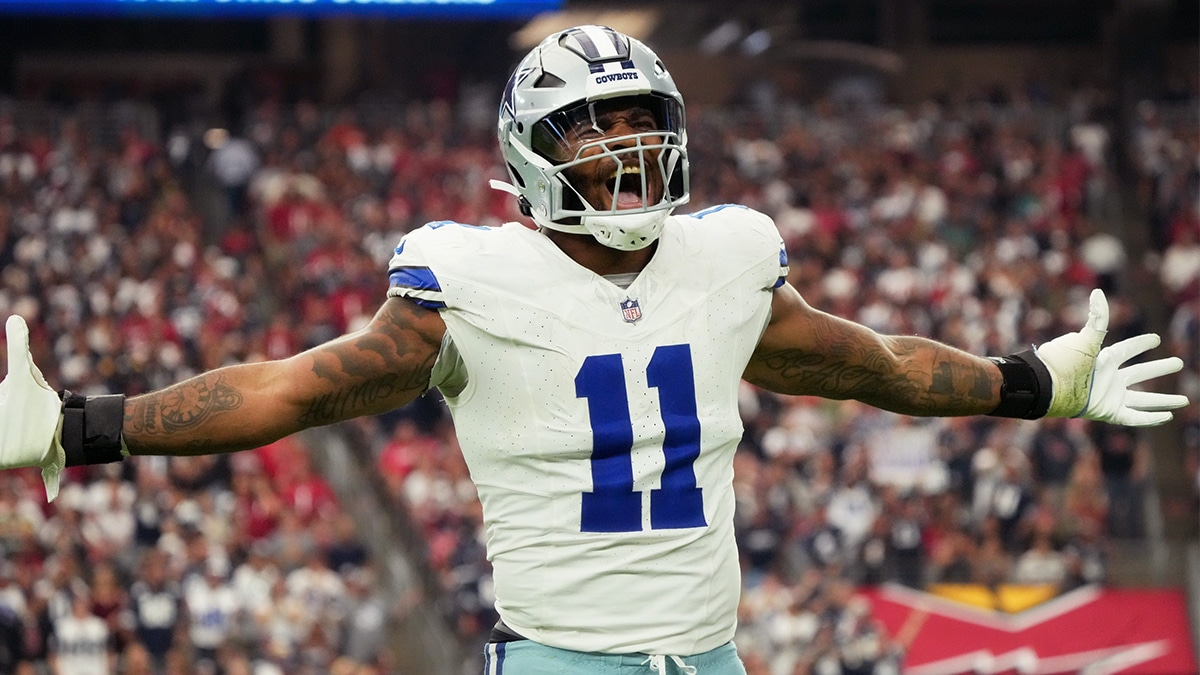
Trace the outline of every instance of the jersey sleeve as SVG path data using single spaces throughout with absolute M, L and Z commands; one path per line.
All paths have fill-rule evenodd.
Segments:
M 426 308 L 440 310 L 447 306 L 446 295 L 435 271 L 438 245 L 436 229 L 426 225 L 405 235 L 396 247 L 388 268 L 389 287 L 387 293 L 388 297 L 400 297 L 409 299 Z
M 463 292 L 469 287 L 487 283 L 486 277 L 480 275 L 481 257 L 493 240 L 488 236 L 498 229 L 448 221 L 434 221 L 405 235 L 396 247 L 388 267 L 389 282 L 388 297 L 404 297 L 430 309 L 461 309 Z
M 760 212 L 745 206 L 736 204 L 722 204 L 691 214 L 692 218 L 718 229 L 723 234 L 721 238 L 723 250 L 727 256 L 736 256 L 753 269 L 762 282 L 764 290 L 772 290 L 785 284 L 789 270 L 787 253 L 781 236 L 772 218 Z
M 427 224 L 405 235 L 396 247 L 388 267 L 389 286 L 387 296 L 406 298 L 425 308 L 439 310 L 458 307 L 462 302 L 456 292 L 462 289 L 462 269 L 454 267 L 472 259 L 472 253 L 478 250 L 478 244 L 470 234 L 486 229 L 445 221 Z M 430 385 L 439 389 L 447 396 L 456 396 L 466 386 L 468 374 L 463 360 L 451 336 L 451 332 L 447 330 L 431 375 Z

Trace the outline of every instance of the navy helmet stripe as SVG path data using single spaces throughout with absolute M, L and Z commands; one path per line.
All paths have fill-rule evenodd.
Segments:
M 431 268 L 412 266 L 396 268 L 390 271 L 389 276 L 390 285 L 419 290 L 438 291 L 442 290 Z
M 585 26 L 568 30 L 563 34 L 562 44 L 574 50 L 590 62 L 630 59 L 630 49 L 625 37 L 610 28 L 593 26 Z
M 567 37 L 574 39 L 588 60 L 600 59 L 600 54 L 596 45 L 590 36 L 585 33 L 584 29 L 579 28 L 568 31 Z
M 623 40 L 615 31 L 606 29 L 605 31 L 608 35 L 618 56 L 628 56 L 628 50 L 627 50 Z

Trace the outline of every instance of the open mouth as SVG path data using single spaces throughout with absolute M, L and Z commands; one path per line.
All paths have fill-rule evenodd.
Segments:
M 617 171 L 604 183 L 612 197 L 613 208 L 620 209 L 641 208 L 645 206 L 642 188 L 642 176 L 639 166 L 624 166 Z

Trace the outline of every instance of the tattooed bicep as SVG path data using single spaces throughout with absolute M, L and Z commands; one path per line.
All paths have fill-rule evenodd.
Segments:
M 436 356 L 444 326 L 439 330 L 436 325 L 431 326 L 427 311 L 406 300 L 389 298 L 366 328 L 316 348 L 310 352 L 313 359 L 313 372 L 323 378 L 369 378 L 384 373 L 397 373 L 417 371 L 432 363 L 429 355 Z M 435 313 L 436 323 L 441 324 Z
M 311 368 L 319 383 L 308 402 L 307 422 L 319 423 L 363 413 L 390 401 L 404 401 L 419 395 L 428 387 L 431 372 L 439 350 L 445 327 L 437 313 L 420 307 L 408 300 L 393 298 L 385 302 L 368 326 L 310 351 Z

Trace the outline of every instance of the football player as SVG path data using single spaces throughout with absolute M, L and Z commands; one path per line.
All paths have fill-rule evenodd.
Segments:
M 1018 355 L 986 359 L 919 337 L 886 336 L 812 308 L 786 280 L 788 258 L 771 218 L 739 205 L 719 205 L 687 215 L 672 215 L 690 197 L 684 101 L 662 61 L 640 41 L 603 26 L 581 26 L 549 36 L 521 61 L 507 84 L 499 112 L 499 143 L 511 180 L 492 184 L 512 194 L 536 228 L 513 222 L 493 229 L 451 222 L 433 222 L 400 240 L 390 264 L 388 297 L 367 327 L 290 358 L 221 368 L 138 397 L 56 395 L 29 358 L 27 327 L 17 316 L 7 322 L 9 368 L 0 403 L 0 467 L 41 466 L 52 497 L 63 465 L 118 461 L 127 455 L 215 453 L 257 447 L 307 427 L 390 411 L 436 386 L 445 397 L 482 504 L 500 621 L 487 648 L 488 673 L 611 673 L 631 664 L 652 672 L 745 673 L 733 644 L 740 583 L 733 524 L 733 456 L 743 432 L 736 397 L 741 379 L 777 393 L 857 400 L 898 413 L 925 416 L 993 415 L 1020 418 L 1079 416 L 1121 425 L 1160 425 L 1188 401 L 1183 396 L 1134 390 L 1131 385 L 1181 369 L 1178 357 L 1121 366 L 1160 343 L 1152 333 L 1102 348 L 1109 313 L 1103 293 L 1093 292 L 1085 327 Z

